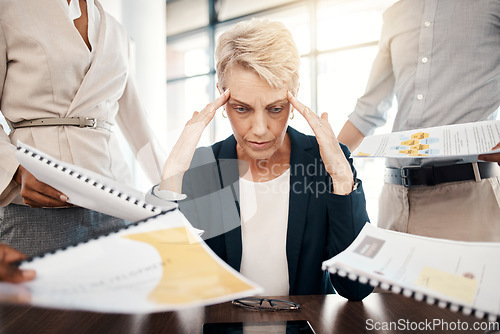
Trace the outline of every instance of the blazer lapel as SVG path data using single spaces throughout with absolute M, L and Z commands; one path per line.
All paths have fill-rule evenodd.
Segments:
M 289 277 L 290 291 L 294 291 L 295 281 L 300 257 L 303 233 L 306 223 L 308 203 L 310 199 L 311 191 L 308 187 L 313 180 L 314 175 L 308 175 L 308 166 L 316 166 L 318 162 L 312 154 L 308 152 L 311 147 L 310 139 L 306 136 L 289 127 L 287 131 L 291 140 L 291 152 L 290 163 L 291 167 L 289 205 L 289 211 L 286 248 Z
M 233 193 L 233 195 L 238 214 L 240 213 L 239 198 L 239 176 L 238 163 L 236 149 L 236 139 L 232 136 L 223 141 L 221 149 L 218 157 L 216 157 L 218 164 L 220 179 L 222 188 L 230 187 Z M 224 220 L 223 223 L 226 232 L 225 235 L 227 261 L 230 266 L 239 271 L 241 263 L 242 253 L 242 246 L 241 225 L 239 221 L 236 228 L 234 228 L 236 222 L 229 222 Z

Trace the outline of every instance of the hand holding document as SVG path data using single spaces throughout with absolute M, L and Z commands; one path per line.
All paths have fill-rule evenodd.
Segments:
M 352 153 L 352 157 L 360 158 L 369 157 L 402 158 L 457 158 L 469 162 L 478 161 L 477 156 L 483 154 L 500 153 L 500 149 L 491 150 L 500 142 L 500 121 L 485 121 L 479 122 L 453 125 L 418 129 L 381 135 L 377 135 L 365 137 L 357 149 Z
M 174 210 L 135 224 L 109 235 L 105 236 L 34 259 L 21 265 L 21 269 L 31 269 L 37 271 L 35 280 L 19 284 L 0 283 L 0 301 L 16 302 L 44 307 L 116 313 L 144 313 L 170 311 L 190 307 L 218 303 L 262 292 L 261 288 L 241 275 L 214 254 L 194 230 L 180 211 Z
M 65 194 L 69 199 L 69 203 L 133 222 L 139 221 L 159 214 L 162 210 L 167 211 L 177 207 L 176 202 L 169 203 L 165 202 L 164 207 L 160 208 L 146 203 L 143 194 L 136 190 L 98 174 L 80 167 L 60 161 L 28 145 L 18 142 L 18 149 L 16 153 L 16 157 L 21 165 L 25 168 L 40 181 L 49 185 Z
M 480 155 L 478 158 L 479 159 L 482 161 L 489 162 L 494 162 L 498 163 L 499 166 L 500 164 L 500 152 L 497 153 Z M 498 151 L 500 148 L 500 141 L 493 149 L 494 151 Z
M 491 322 L 500 318 L 500 268 L 498 261 L 500 254 L 500 243 L 484 242 L 462 242 L 418 236 L 378 228 L 367 223 L 354 242 L 343 252 L 323 263 L 323 268 L 333 273 L 376 286 L 420 300 L 426 299 L 428 303 L 437 304 L 441 307 L 448 307 L 454 311 L 460 310 L 467 315 L 473 313 L 480 318 L 487 315 Z
M 41 256 L 22 263 L 20 269 L 37 271 L 35 280 L 19 284 L 0 283 L 0 301 L 23 303 L 36 306 L 115 313 L 144 313 L 177 310 L 188 307 L 212 304 L 259 293 L 262 289 L 239 274 L 214 254 L 179 210 L 175 210 L 177 203 L 166 203 L 160 208 L 146 203 L 142 193 L 85 169 L 60 161 L 22 143 L 18 143 L 17 160 L 38 179 L 67 195 L 70 203 L 128 220 L 139 221 L 111 234 Z

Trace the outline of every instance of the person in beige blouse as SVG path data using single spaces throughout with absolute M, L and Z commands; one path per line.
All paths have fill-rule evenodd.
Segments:
M 116 20 L 105 12 L 97 0 L 1 0 L 0 5 L 0 109 L 11 129 L 10 133 L 0 131 L 0 240 L 29 255 L 49 250 L 87 239 L 126 222 L 88 210 L 69 206 L 65 195 L 45 184 L 39 182 L 17 162 L 14 154 L 18 139 L 58 159 L 87 169 L 123 183 L 131 183 L 131 174 L 120 147 L 115 125 L 118 125 L 133 152 L 141 163 L 152 182 L 157 183 L 161 178 L 162 153 L 148 124 L 129 70 L 129 40 L 125 30 Z

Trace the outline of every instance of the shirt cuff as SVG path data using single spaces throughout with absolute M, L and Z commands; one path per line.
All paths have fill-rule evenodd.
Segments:
M 373 124 L 366 120 L 360 116 L 355 112 L 353 112 L 348 116 L 348 120 L 362 133 L 365 137 L 373 134 L 375 129 L 376 129 L 376 125 Z
M 333 189 L 331 193 L 331 194 L 337 196 L 348 196 L 350 195 L 357 190 L 361 183 L 360 179 L 354 178 L 353 186 L 351 192 L 350 192 L 346 194 L 337 194 L 333 192 Z
M 360 180 L 356 178 L 355 177 L 353 187 L 351 192 L 352 192 L 357 190 L 360 184 Z

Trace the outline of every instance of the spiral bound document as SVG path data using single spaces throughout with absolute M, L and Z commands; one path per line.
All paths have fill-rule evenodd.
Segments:
M 20 269 L 34 269 L 37 275 L 34 281 L 18 284 L 0 283 L 0 302 L 14 302 L 42 307 L 112 313 L 146 313 L 172 311 L 189 307 L 200 306 L 223 302 L 263 292 L 262 288 L 240 274 L 218 257 L 205 243 L 179 210 L 172 210 L 140 222 L 131 224 L 115 232 L 37 257 L 21 263 Z
M 497 262 L 500 257 L 500 243 L 486 242 L 462 242 L 418 236 L 378 228 L 367 223 L 356 239 L 346 250 L 323 263 L 323 269 L 333 273 L 396 293 L 442 307 L 494 321 L 500 320 L 500 267 Z
M 16 157 L 20 164 L 40 181 L 49 185 L 65 194 L 69 199 L 69 203 L 133 222 L 139 221 L 177 207 L 175 202 L 170 203 L 166 202 L 161 208 L 145 202 L 144 195 L 140 192 L 96 173 L 68 163 L 60 161 L 43 152 L 18 141 Z

